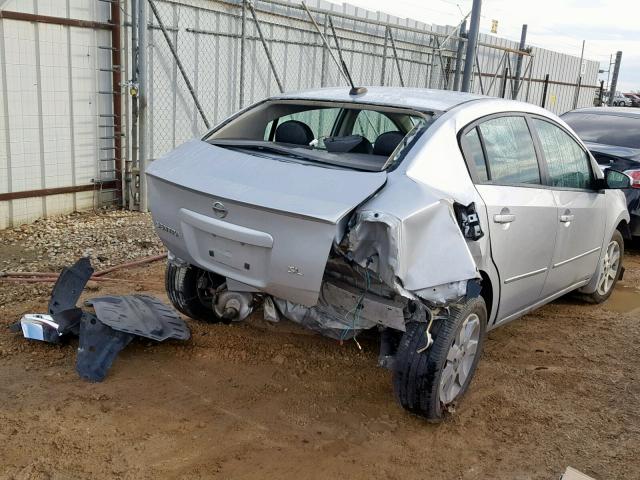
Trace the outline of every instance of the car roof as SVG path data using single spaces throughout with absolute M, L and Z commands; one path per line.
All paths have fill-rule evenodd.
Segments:
M 366 93 L 359 95 L 349 95 L 350 86 L 315 89 L 272 96 L 270 100 L 305 100 L 330 101 L 388 106 L 402 108 L 410 108 L 415 110 L 440 112 L 449 110 L 458 105 L 471 101 L 491 99 L 491 97 L 463 92 L 418 88 L 368 86 Z
M 640 109 L 631 107 L 587 107 L 570 111 L 565 113 L 582 113 L 604 115 L 609 115 L 624 116 L 634 118 L 640 118 Z

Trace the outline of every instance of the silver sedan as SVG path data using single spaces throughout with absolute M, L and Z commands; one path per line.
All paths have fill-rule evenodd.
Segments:
M 322 89 L 268 98 L 230 117 L 201 138 L 187 143 L 152 164 L 148 170 L 150 202 L 157 233 L 170 251 L 166 280 L 168 295 L 178 310 L 195 319 L 230 322 L 243 320 L 262 302 L 265 318 L 274 321 L 283 317 L 338 340 L 357 342 L 361 332 L 372 329 L 380 338 L 379 365 L 393 369 L 395 395 L 402 406 L 433 421 L 441 419 L 467 390 L 481 355 L 486 332 L 572 291 L 593 302 L 606 301 L 622 272 L 622 260 L 629 219 L 624 196 L 618 189 L 630 187 L 630 177 L 609 168 L 604 175 L 575 133 L 560 118 L 534 105 L 461 93 L 420 89 L 371 87 L 352 96 L 347 88 Z

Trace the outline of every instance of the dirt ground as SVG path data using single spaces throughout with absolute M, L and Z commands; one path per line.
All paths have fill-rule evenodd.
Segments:
M 187 342 L 135 342 L 120 353 L 104 383 L 92 384 L 80 380 L 74 369 L 76 342 L 59 346 L 26 340 L 5 328 L 26 312 L 45 312 L 51 284 L 17 284 L 0 281 L 0 478 L 31 479 L 121 478 L 126 479 L 334 479 L 556 479 L 570 465 L 598 479 L 640 479 L 640 347 L 640 255 L 632 250 L 625 259 L 626 275 L 609 302 L 597 307 L 564 298 L 489 334 L 484 356 L 467 396 L 452 417 L 437 426 L 403 412 L 394 402 L 389 372 L 376 367 L 376 339 L 362 339 L 362 351 L 352 342 L 342 344 L 299 329 L 291 323 L 268 324 L 258 312 L 247 322 L 228 326 L 189 321 L 193 338 Z M 53 225 L 63 240 L 71 236 L 65 232 L 92 217 L 69 217 L 35 226 L 26 237 L 19 229 L 0 232 L 0 270 L 30 270 L 54 267 L 49 252 L 55 247 L 62 258 L 89 252 L 96 260 L 105 245 L 97 236 L 84 245 L 63 241 L 53 248 L 45 242 L 33 251 L 28 237 L 44 225 Z M 107 293 L 151 292 L 166 300 L 163 284 L 164 264 L 160 262 L 108 275 L 118 281 L 91 284 L 82 299 Z M 112 251 L 99 262 L 110 263 L 155 253 L 158 245 L 136 244 L 137 239 L 152 237 L 148 216 L 129 215 L 105 220 L 109 223 L 122 219 Z

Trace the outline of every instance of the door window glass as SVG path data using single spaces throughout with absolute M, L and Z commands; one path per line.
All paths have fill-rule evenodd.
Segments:
M 488 175 L 483 151 L 479 136 L 476 128 L 473 129 L 463 136 L 464 145 L 463 146 L 465 153 L 468 158 L 467 160 L 475 166 L 476 175 L 479 182 L 486 182 L 488 179 Z
M 546 121 L 535 119 L 533 121 L 538 134 L 549 172 L 550 179 L 553 186 L 573 188 L 588 189 L 591 185 L 591 173 L 588 155 L 568 134 L 558 127 Z
M 495 118 L 484 122 L 479 127 L 484 143 L 487 158 L 489 178 L 493 182 L 503 184 L 540 184 L 540 174 L 532 138 L 524 117 L 511 116 Z

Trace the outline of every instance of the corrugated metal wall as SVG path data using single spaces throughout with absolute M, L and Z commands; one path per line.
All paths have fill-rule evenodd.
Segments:
M 111 98 L 102 98 L 98 91 L 111 88 L 110 72 L 100 72 L 99 68 L 110 68 L 110 52 L 99 50 L 97 45 L 110 45 L 110 31 L 1 18 L 0 25 L 0 193 L 18 192 L 89 184 L 96 177 L 100 147 L 98 123 L 98 114 L 112 112 Z M 94 193 L 89 191 L 5 201 L 0 201 L 0 228 L 32 221 L 38 218 L 92 207 Z M 109 4 L 95 0 L 0 0 L 0 9 L 59 17 L 106 22 L 109 17 Z

